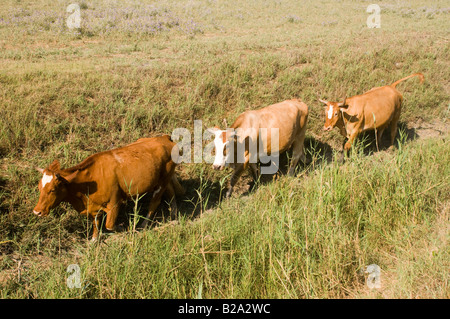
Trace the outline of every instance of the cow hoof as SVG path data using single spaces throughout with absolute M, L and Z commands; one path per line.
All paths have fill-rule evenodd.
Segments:
M 138 228 L 139 229 L 143 230 L 143 229 L 147 228 L 148 223 L 149 222 L 145 220 L 145 222 L 144 220 Z
M 126 230 L 126 228 L 122 225 L 117 225 L 116 227 L 115 225 L 114 231 L 117 232 L 122 232 Z

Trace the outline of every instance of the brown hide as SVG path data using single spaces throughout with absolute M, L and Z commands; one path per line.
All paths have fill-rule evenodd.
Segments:
M 308 112 L 308 106 L 300 100 L 295 99 L 288 100 L 256 110 L 250 110 L 239 115 L 231 127 L 236 131 L 236 143 L 243 143 L 247 139 L 251 141 L 257 141 L 260 137 L 266 154 L 271 154 L 274 152 L 282 153 L 292 147 L 293 151 L 293 156 L 289 170 L 289 174 L 292 175 L 300 158 L 304 161 L 305 157 L 304 152 L 304 142 Z M 247 148 L 244 155 L 244 163 L 236 163 L 237 154 L 234 155 L 234 171 L 230 181 L 230 187 L 226 196 L 230 196 L 233 188 L 243 171 L 250 165 L 255 180 L 259 174 L 256 163 L 250 163 L 251 154 Z M 278 149 L 274 149 L 270 137 L 271 136 L 270 129 L 277 128 L 279 135 Z M 267 129 L 267 135 L 260 135 L 260 129 Z M 238 147 L 234 147 L 234 152 L 236 153 Z M 230 141 L 234 140 L 233 136 Z
M 259 138 L 259 129 L 265 129 L 278 128 L 279 132 L 279 145 L 278 149 L 272 149 L 270 138 L 270 131 L 267 135 L 268 138 L 262 137 L 265 150 L 269 153 L 278 151 L 280 153 L 284 152 L 292 146 L 294 142 L 303 140 L 306 130 L 306 125 L 308 114 L 308 108 L 306 104 L 299 100 L 288 100 L 275 104 L 256 110 L 250 110 L 240 114 L 231 127 L 236 130 L 240 129 L 245 132 L 249 129 L 248 133 L 237 137 L 242 140 L 247 137 L 251 136 L 255 140 Z
M 400 116 L 403 97 L 396 88 L 396 85 L 405 80 L 418 75 L 422 83 L 425 77 L 420 73 L 416 73 L 399 80 L 390 85 L 379 87 L 375 87 L 363 94 L 344 99 L 342 103 L 319 100 L 326 105 L 325 110 L 325 118 L 324 130 L 328 131 L 335 127 L 338 127 L 342 135 L 348 139 L 343 148 L 347 151 L 350 149 L 353 142 L 359 133 L 368 130 L 377 130 L 377 143 L 380 144 L 382 135 L 386 127 L 390 126 L 391 136 L 390 143 L 393 144 L 397 130 L 397 124 Z
M 171 158 L 172 148 L 176 146 L 167 135 L 157 137 L 140 139 L 136 142 L 123 147 L 95 154 L 89 157 L 79 164 L 71 168 L 61 169 L 57 160 L 45 170 L 39 170 L 44 174 L 43 178 L 39 183 L 40 196 L 39 201 L 34 210 L 37 215 L 46 215 L 62 201 L 69 202 L 80 214 L 88 214 L 93 218 L 102 211 L 107 213 L 106 226 L 111 231 L 114 227 L 120 205 L 126 199 L 150 192 L 152 196 L 147 217 L 150 218 L 159 205 L 162 195 L 167 191 L 168 195 L 173 198 L 172 215 L 176 209 L 174 197 L 176 191 L 181 192 L 183 191 L 174 174 L 176 165 Z M 94 222 L 94 239 L 98 236 L 98 226 Z

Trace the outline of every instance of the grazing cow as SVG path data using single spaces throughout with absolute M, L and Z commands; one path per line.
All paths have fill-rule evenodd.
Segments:
M 358 95 L 348 98 L 344 98 L 343 102 L 331 102 L 319 99 L 320 102 L 326 104 L 325 112 L 326 120 L 325 118 L 324 130 L 329 131 L 336 126 L 340 129 L 340 133 L 348 139 L 344 146 L 344 150 L 348 151 L 358 134 L 364 131 L 376 129 L 376 140 L 378 145 L 380 144 L 382 135 L 386 127 L 390 125 L 390 145 L 393 145 L 397 131 L 397 125 L 400 115 L 401 110 L 402 96 L 396 87 L 399 83 L 407 79 L 418 75 L 422 84 L 424 77 L 422 73 L 416 73 L 399 80 L 390 85 L 373 88 L 362 95 Z
M 308 106 L 300 100 L 294 99 L 285 101 L 256 110 L 249 110 L 239 115 L 231 127 L 232 131 L 226 130 L 221 130 L 218 128 L 209 129 L 209 131 L 215 135 L 214 143 L 215 151 L 215 157 L 213 165 L 213 169 L 220 170 L 229 164 L 234 167 L 234 171 L 230 181 L 230 186 L 226 194 L 228 198 L 231 194 L 234 186 L 245 169 L 250 166 L 253 177 L 256 181 L 259 175 L 257 164 L 260 161 L 262 152 L 265 154 L 279 154 L 287 150 L 292 146 L 293 151 L 293 155 L 288 174 L 293 175 L 296 165 L 300 158 L 305 163 L 304 143 L 308 113 Z M 271 141 L 274 135 L 277 140 Z M 252 149 L 250 144 L 257 146 Z M 238 154 L 240 150 L 244 154 Z M 244 146 L 239 148 L 239 144 Z
M 88 214 L 94 221 L 93 241 L 97 240 L 100 223 L 96 216 L 102 212 L 107 212 L 106 225 L 107 230 L 113 230 L 121 203 L 127 199 L 146 193 L 152 193 L 148 214 L 143 226 L 147 225 L 148 219 L 152 217 L 161 200 L 163 193 L 167 192 L 171 199 L 171 215 L 175 218 L 176 210 L 175 194 L 184 192 L 174 173 L 176 165 L 171 157 L 172 148 L 177 146 L 168 135 L 150 138 L 143 138 L 126 146 L 92 155 L 79 164 L 70 168 L 61 169 L 57 159 L 46 169 L 36 168 L 44 175 L 39 183 L 40 198 L 33 212 L 39 216 L 45 216 L 62 202 L 69 202 L 80 214 Z

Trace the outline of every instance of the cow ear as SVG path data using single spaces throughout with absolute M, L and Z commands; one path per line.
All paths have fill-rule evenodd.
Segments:
M 39 172 L 43 174 L 44 174 L 44 169 L 38 167 L 34 168 Z
M 53 171 L 56 171 L 60 170 L 60 164 L 58 160 L 55 160 L 50 164 L 49 169 Z
M 75 179 L 79 172 L 79 170 L 74 171 L 72 174 L 71 174 L 65 178 L 69 183 L 71 182 Z
M 65 177 L 63 177 L 58 173 L 55 174 L 55 175 L 59 181 L 61 181 L 63 183 L 68 184 L 72 182 L 77 175 L 79 171 L 77 169 L 76 171 Z
M 328 101 L 327 100 L 317 99 L 322 103 L 323 103 L 327 105 L 328 103 Z
M 58 173 L 55 173 L 55 175 L 58 181 L 59 181 L 63 183 L 67 183 L 68 181 Z
M 346 108 L 344 109 L 348 108 L 348 104 L 346 103 L 347 101 L 346 102 L 346 97 L 344 97 L 343 102 L 341 102 L 337 104 L 339 106 L 337 107 L 344 108 Z

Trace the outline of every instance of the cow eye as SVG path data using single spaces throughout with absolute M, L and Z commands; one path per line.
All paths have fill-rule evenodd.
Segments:
M 338 114 L 339 113 L 335 112 L 334 116 L 337 116 Z

